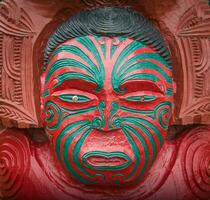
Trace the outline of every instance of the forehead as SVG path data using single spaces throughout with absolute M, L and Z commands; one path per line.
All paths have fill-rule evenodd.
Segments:
M 69 40 L 57 47 L 50 57 L 46 73 L 46 83 L 56 77 L 61 79 L 81 79 L 87 82 L 90 82 L 96 85 L 100 88 L 102 88 L 107 77 L 112 85 L 118 87 L 128 81 L 137 80 L 145 80 L 155 82 L 159 82 L 170 85 L 171 83 L 171 69 L 167 62 L 149 46 L 145 46 L 142 42 L 134 40 L 130 38 L 118 37 L 107 37 L 85 36 L 72 39 Z
M 122 59 L 128 59 L 138 54 L 145 54 L 142 58 L 146 59 L 150 59 L 157 60 L 169 68 L 168 63 L 151 47 L 145 45 L 140 41 L 135 40 L 131 38 L 119 37 L 110 37 L 88 36 L 82 36 L 84 37 L 79 37 L 71 39 L 59 45 L 51 55 L 49 60 L 48 67 L 52 62 L 52 58 L 57 59 L 69 57 L 71 58 L 74 57 L 78 59 L 82 59 L 86 61 L 87 57 L 95 64 L 100 64 L 100 60 L 105 61 L 110 60 L 110 59 L 114 60 L 119 57 Z

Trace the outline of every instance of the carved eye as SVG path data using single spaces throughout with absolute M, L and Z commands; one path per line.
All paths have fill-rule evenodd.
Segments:
M 71 103 L 84 103 L 90 101 L 91 99 L 87 97 L 82 95 L 72 94 L 61 94 L 63 95 L 59 95 L 58 98 L 63 101 Z
M 129 96 L 125 98 L 125 100 L 133 102 L 150 102 L 156 100 L 157 97 L 153 95 L 142 95 L 140 96 Z
M 139 91 L 135 92 L 132 92 L 121 96 L 120 98 L 127 101 L 132 102 L 140 103 L 143 102 L 151 102 L 156 100 L 156 99 L 164 97 L 164 96 L 166 96 L 161 93 L 152 91 Z

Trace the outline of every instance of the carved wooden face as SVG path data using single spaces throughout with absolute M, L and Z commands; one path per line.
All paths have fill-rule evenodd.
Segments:
M 140 42 L 131 39 L 119 37 L 110 38 L 106 37 L 85 36 L 70 40 L 62 44 L 55 50 L 51 56 L 45 75 L 44 91 L 43 96 L 45 119 L 45 125 L 47 133 L 52 136 L 54 147 L 58 158 L 70 175 L 80 183 L 91 185 L 103 185 L 107 186 L 116 185 L 126 185 L 138 183 L 150 168 L 158 153 L 165 139 L 170 119 L 173 95 L 172 85 L 171 70 L 166 61 L 153 50 Z

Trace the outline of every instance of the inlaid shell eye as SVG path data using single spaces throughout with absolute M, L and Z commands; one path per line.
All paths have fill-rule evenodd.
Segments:
M 76 95 L 72 97 L 72 101 L 74 102 L 78 102 L 78 95 L 77 97 Z
M 83 95 L 67 94 L 61 94 L 63 95 L 59 95 L 58 98 L 63 101 L 71 103 L 82 103 L 90 101 L 91 99 Z
M 125 100 L 133 102 L 149 102 L 154 101 L 157 97 L 153 95 L 143 95 L 141 96 L 129 96 L 125 98 Z

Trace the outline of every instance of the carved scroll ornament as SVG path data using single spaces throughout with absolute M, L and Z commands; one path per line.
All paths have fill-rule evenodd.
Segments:
M 182 121 L 182 124 L 201 123 L 206 124 L 210 124 L 210 83 L 209 79 L 210 75 L 210 16 L 210 8 L 206 2 L 198 1 L 199 2 L 189 9 L 180 19 L 180 23 L 178 26 L 177 37 L 177 41 L 179 46 L 182 63 L 183 75 L 183 97 L 179 117 Z
M 0 71 L 0 119 L 2 119 L 3 125 L 10 126 L 14 126 L 15 123 L 17 127 L 33 126 L 37 126 L 38 122 L 37 121 L 34 103 L 33 91 L 34 87 L 33 82 L 32 51 L 32 41 L 34 33 L 33 30 L 33 24 L 26 12 L 22 9 L 12 0 L 7 0 L 0 2 Z

